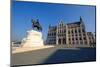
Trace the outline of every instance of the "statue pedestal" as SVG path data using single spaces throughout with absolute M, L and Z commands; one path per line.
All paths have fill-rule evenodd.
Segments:
M 50 48 L 55 47 L 53 45 L 49 46 L 51 45 L 47 46 L 43 44 L 42 33 L 34 30 L 29 30 L 31 31 L 27 31 L 27 35 L 26 38 L 25 38 L 22 40 L 21 45 L 20 47 L 12 47 L 13 50 L 12 53 L 20 53 L 24 52 L 37 50 Z
M 43 46 L 43 44 L 42 33 L 38 31 L 32 30 L 28 31 L 27 32 L 27 37 L 22 40 L 22 47 L 32 47 Z

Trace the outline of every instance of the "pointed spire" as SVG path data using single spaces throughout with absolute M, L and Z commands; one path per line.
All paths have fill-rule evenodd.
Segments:
M 81 15 L 80 18 L 80 22 L 82 22 L 83 21 Z
M 59 23 L 59 25 L 63 24 L 63 20 L 61 19 Z
M 61 18 L 60 23 L 63 23 L 63 20 Z

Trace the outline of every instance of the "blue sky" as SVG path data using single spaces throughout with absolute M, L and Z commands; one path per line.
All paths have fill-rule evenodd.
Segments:
M 95 7 L 93 6 L 84 6 L 76 5 L 60 4 L 50 4 L 46 3 L 32 2 L 27 2 L 13 1 L 11 11 L 12 21 L 11 19 L 12 23 L 11 22 L 12 26 L 12 40 L 18 40 L 18 41 L 22 39 L 22 38 L 26 36 L 26 31 L 31 30 L 32 28 L 31 19 L 39 19 L 41 26 L 42 24 L 43 29 L 42 34 L 43 32 L 43 38 L 46 39 L 46 37 L 48 29 L 49 24 L 53 25 L 57 25 L 58 24 L 60 20 L 62 20 L 66 23 L 71 23 L 77 21 L 79 21 L 81 15 L 81 17 L 82 17 L 86 27 L 86 31 L 96 32 L 95 31 Z

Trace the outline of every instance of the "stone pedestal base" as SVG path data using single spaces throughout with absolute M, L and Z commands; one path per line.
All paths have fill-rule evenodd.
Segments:
M 42 49 L 53 48 L 55 46 L 33 46 L 31 47 L 27 46 L 29 47 L 23 46 L 25 47 L 12 47 L 13 52 L 12 50 L 12 52 L 13 54 L 18 53 L 26 52 L 30 51 L 34 51 Z
M 22 47 L 31 47 L 44 46 L 43 44 L 42 33 L 38 31 L 32 30 L 28 31 L 27 32 L 27 37 L 22 40 Z

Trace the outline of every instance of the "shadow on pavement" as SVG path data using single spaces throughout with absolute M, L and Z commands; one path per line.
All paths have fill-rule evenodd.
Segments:
M 70 50 L 62 49 L 58 50 L 50 56 L 49 55 L 49 59 L 48 57 L 43 63 L 40 64 L 53 64 L 62 63 L 66 63 L 79 62 L 85 62 L 92 61 L 96 61 L 96 49 L 94 48 L 82 48 L 79 50 Z

